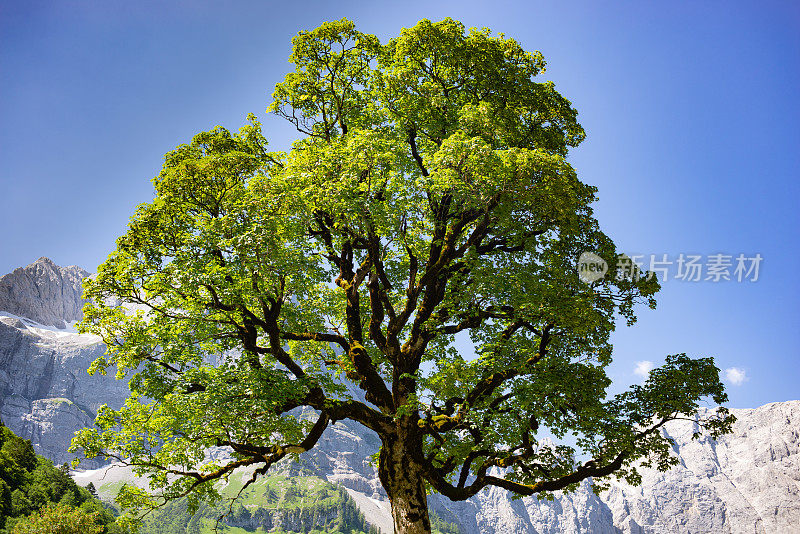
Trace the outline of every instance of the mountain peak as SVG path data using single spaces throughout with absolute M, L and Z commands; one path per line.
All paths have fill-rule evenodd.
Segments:
M 84 301 L 82 297 L 82 280 L 90 273 L 77 266 L 60 267 L 49 258 L 43 256 L 27 266 L 15 269 L 13 272 L 0 277 L 0 310 L 30 319 L 44 325 L 65 329 L 66 323 L 80 320 Z

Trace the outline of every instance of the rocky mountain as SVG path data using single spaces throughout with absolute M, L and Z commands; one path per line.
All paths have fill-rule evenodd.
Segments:
M 533 498 L 515 499 L 501 489 L 486 490 L 466 502 L 454 503 L 436 495 L 430 498 L 431 509 L 445 522 L 457 525 L 464 534 L 569 533 L 630 534 L 649 533 L 800 533 L 800 401 L 770 404 L 751 410 L 732 410 L 738 419 L 733 434 L 717 440 L 692 440 L 693 422 L 674 422 L 663 429 L 672 439 L 681 464 L 667 473 L 643 470 L 643 484 L 637 488 L 616 481 L 608 491 L 596 496 L 587 482 L 575 493 L 559 496 L 552 502 Z M 0 418 L 17 434 L 32 441 L 38 452 L 60 463 L 71 457 L 65 451 L 75 430 L 89 424 L 100 404 L 120 405 L 128 393 L 127 385 L 108 376 L 89 376 L 84 370 L 105 348 L 94 336 L 80 335 L 65 329 L 80 308 L 79 283 L 88 273 L 75 267 L 60 268 L 45 258 L 0 279 Z M 302 457 L 303 472 L 346 488 L 369 523 L 391 533 L 390 508 L 371 459 L 381 443 L 373 433 L 348 422 L 338 422 L 325 433 L 318 447 Z M 132 476 L 128 469 L 108 466 L 74 474 L 82 486 L 91 481 L 106 497 Z
M 769 404 L 755 409 L 732 410 L 738 419 L 733 433 L 715 441 L 708 438 L 691 440 L 696 424 L 686 421 L 671 422 L 664 431 L 674 440 L 673 448 L 681 463 L 666 473 L 648 469 L 642 471 L 644 483 L 637 487 L 615 481 L 607 492 L 595 496 L 587 482 L 575 493 L 561 496 L 552 502 L 529 498 L 513 501 L 505 491 L 494 490 L 480 494 L 471 503 L 448 505 L 456 517 L 476 517 L 476 524 L 464 525 L 466 532 L 475 533 L 609 533 L 639 534 L 682 533 L 800 533 L 800 401 Z
M 0 310 L 22 317 L 45 326 L 65 329 L 68 323 L 80 320 L 83 306 L 81 282 L 89 273 L 77 266 L 59 267 L 48 258 L 43 257 L 26 267 L 15 269 L 13 272 L 0 277 Z
M 41 258 L 32 264 L 0 278 L 0 419 L 16 434 L 31 441 L 38 452 L 58 464 L 71 460 L 72 456 L 66 451 L 75 430 L 92 424 L 97 409 L 103 404 L 119 405 L 129 393 L 126 383 L 98 375 L 90 376 L 86 370 L 93 360 L 104 353 L 106 347 L 94 336 L 77 334 L 70 324 L 81 318 L 81 280 L 90 273 L 76 267 L 58 267 L 48 258 Z
M 800 532 L 800 401 L 769 404 L 755 409 L 732 410 L 738 419 L 732 434 L 715 441 L 708 438 L 691 440 L 697 424 L 687 421 L 671 422 L 664 431 L 674 440 L 673 448 L 681 464 L 665 473 L 643 468 L 643 484 L 637 487 L 615 481 L 607 492 L 596 495 L 587 481 L 575 493 L 558 496 L 553 502 L 533 498 L 513 499 L 509 493 L 497 488 L 483 491 L 468 501 L 455 503 L 439 496 L 430 497 L 430 507 L 442 520 L 458 524 L 464 534 L 568 534 L 572 533 L 613 534 L 711 533 L 760 534 Z M 309 452 L 309 462 L 321 476 L 345 486 L 359 504 L 367 519 L 386 532 L 391 530 L 390 509 L 370 459 L 379 445 L 377 437 L 340 421 L 324 438 L 319 449 Z

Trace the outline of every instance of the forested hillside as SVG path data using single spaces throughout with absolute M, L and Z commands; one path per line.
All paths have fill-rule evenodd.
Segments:
M 47 532 L 47 530 L 23 530 L 20 522 L 25 523 L 27 518 L 38 513 L 44 506 L 54 503 L 61 505 L 57 510 L 60 514 L 83 518 L 91 516 L 100 533 L 115 533 L 120 531 L 116 528 L 114 514 L 107 508 L 88 490 L 77 485 L 70 477 L 67 469 L 56 468 L 50 460 L 36 454 L 30 442 L 17 436 L 0 422 L 0 534 L 6 534 L 14 532 Z M 37 528 L 44 528 L 40 519 Z M 56 520 L 51 516 L 46 519 L 50 521 Z

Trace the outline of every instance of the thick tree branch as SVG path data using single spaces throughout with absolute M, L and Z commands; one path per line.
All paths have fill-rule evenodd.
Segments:
M 345 337 L 337 334 L 331 333 L 301 332 L 296 333 L 281 331 L 280 334 L 281 339 L 297 341 L 314 341 L 326 343 L 333 343 L 339 345 L 345 352 L 349 352 L 350 346 Z
M 411 128 L 408 133 L 408 137 L 407 139 L 411 149 L 412 155 L 420 170 L 420 171 L 424 177 L 428 177 L 429 173 L 425 166 L 422 158 L 419 153 L 416 142 L 417 133 L 415 129 Z

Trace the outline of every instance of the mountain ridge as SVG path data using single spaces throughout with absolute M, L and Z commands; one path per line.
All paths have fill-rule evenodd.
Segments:
M 464 534 L 569 533 L 630 534 L 672 532 L 715 533 L 800 532 L 800 401 L 789 401 L 734 411 L 738 418 L 733 434 L 714 441 L 707 438 L 692 441 L 693 423 L 679 420 L 664 429 L 674 440 L 681 464 L 666 474 L 644 469 L 640 488 L 613 481 L 610 490 L 597 496 L 585 481 L 574 494 L 559 494 L 553 502 L 533 498 L 515 499 L 499 488 L 486 489 L 468 501 L 454 503 L 435 495 L 430 498 L 431 509 L 445 521 L 457 523 Z M 105 352 L 105 346 L 94 336 L 66 331 L 68 324 L 81 318 L 80 282 L 90 273 L 78 267 L 59 267 L 46 257 L 0 278 L 0 418 L 18 435 L 31 440 L 37 451 L 59 464 L 73 457 L 65 451 L 75 430 L 92 424 L 95 412 L 104 402 L 117 408 L 129 394 L 126 381 L 85 373 L 90 363 Z M 305 466 L 327 481 L 345 487 L 370 522 L 391 533 L 390 508 L 371 459 L 381 443 L 375 434 L 346 421 L 339 421 L 325 432 L 318 447 L 301 457 Z M 113 468 L 75 473 L 83 485 L 91 481 L 101 489 Z M 101 462 L 87 462 L 84 467 L 99 468 Z M 130 475 L 123 470 L 117 473 L 126 480 Z

